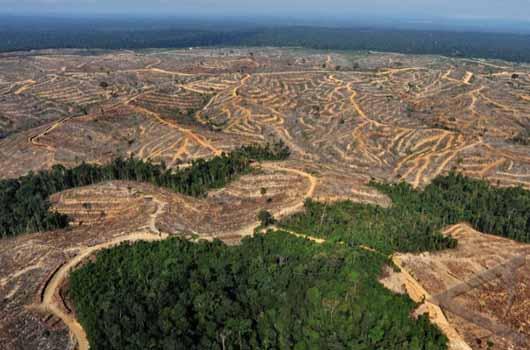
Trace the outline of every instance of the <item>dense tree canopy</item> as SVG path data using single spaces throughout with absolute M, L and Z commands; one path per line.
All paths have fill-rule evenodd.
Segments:
M 307 201 L 303 212 L 283 220 L 280 225 L 295 231 L 328 238 L 326 243 L 318 244 L 278 231 L 245 239 L 240 246 L 229 247 L 219 242 L 194 243 L 174 238 L 163 242 L 126 245 L 99 253 L 96 259 L 72 274 L 70 294 L 75 303 L 79 318 L 94 349 L 310 349 L 446 349 L 446 339 L 423 315 L 416 320 L 410 316 L 416 305 L 407 297 L 391 293 L 378 282 L 382 266 L 388 262 L 388 255 L 397 251 L 422 251 L 455 247 L 456 241 L 441 234 L 440 229 L 447 225 L 465 220 L 481 230 L 525 241 L 529 240 L 530 192 L 519 188 L 493 188 L 483 181 L 470 179 L 458 174 L 451 174 L 436 179 L 423 190 L 416 190 L 407 184 L 371 184 L 391 197 L 393 204 L 388 208 L 346 201 L 330 204 Z M 262 212 L 263 221 L 272 217 Z M 375 248 L 375 253 L 363 246 Z
M 194 196 L 204 196 L 209 189 L 222 187 L 234 178 L 251 170 L 251 161 L 256 160 L 280 160 L 289 157 L 289 150 L 282 142 L 272 144 L 244 146 L 228 154 L 223 154 L 207 160 L 200 159 L 193 161 L 190 167 L 179 169 L 167 169 L 164 164 L 156 164 L 132 158 L 126 159 L 117 158 L 109 164 L 103 166 L 84 163 L 76 167 L 68 169 L 60 165 L 53 166 L 51 170 L 28 174 L 17 179 L 0 180 L 0 236 L 4 237 L 21 233 L 48 230 L 65 227 L 68 223 L 68 218 L 64 215 L 50 211 L 49 196 L 54 193 L 72 188 L 89 185 L 108 180 L 127 180 L 147 182 L 170 189 L 183 194 Z
M 491 186 L 485 181 L 472 179 L 456 173 L 452 173 L 447 176 L 437 178 L 418 195 L 423 207 L 422 211 L 433 216 L 437 216 L 443 225 L 465 221 L 471 223 L 478 231 L 504 236 L 522 242 L 530 242 L 530 191 L 517 187 L 500 188 Z M 387 187 L 387 192 L 395 203 L 401 201 L 403 206 L 406 202 L 410 205 L 419 205 L 410 202 L 407 197 L 400 194 L 404 191 L 398 187 Z
M 448 56 L 467 57 L 498 58 L 513 61 L 530 61 L 530 36 L 526 34 L 492 33 L 431 30 L 415 30 L 392 28 L 336 27 L 270 25 L 252 25 L 230 21 L 176 21 L 162 18 L 137 20 L 133 22 L 104 19 L 61 19 L 31 18 L 32 26 L 27 26 L 28 19 L 11 16 L 0 16 L 0 52 L 54 48 L 111 49 L 174 48 L 180 48 L 216 46 L 265 46 L 300 47 L 331 50 L 369 50 L 421 54 L 439 54 Z
M 75 302 L 78 318 L 86 331 L 92 349 L 298 349 L 360 349 L 430 350 L 446 348 L 446 338 L 423 316 L 416 320 L 409 315 L 416 306 L 408 297 L 394 294 L 384 288 L 377 280 L 382 265 L 387 259 L 367 251 L 332 244 L 320 245 L 280 232 L 269 233 L 245 239 L 240 246 L 229 247 L 219 242 L 194 243 L 174 238 L 162 242 L 125 245 L 98 253 L 97 260 L 72 273 L 69 293 Z
M 494 188 L 484 181 L 471 179 L 455 173 L 437 178 L 423 190 L 414 190 L 408 183 L 390 184 L 371 184 L 389 196 L 393 203 L 389 208 L 383 208 L 375 205 L 355 203 L 347 201 L 330 204 L 307 201 L 304 212 L 285 219 L 282 223 L 284 227 L 309 234 L 347 242 L 353 245 L 363 244 L 388 253 L 395 251 L 420 251 L 450 248 L 456 246 L 456 241 L 451 238 L 442 236 L 439 230 L 448 225 L 466 221 L 480 231 L 507 237 L 523 242 L 530 242 L 530 192 L 521 188 Z

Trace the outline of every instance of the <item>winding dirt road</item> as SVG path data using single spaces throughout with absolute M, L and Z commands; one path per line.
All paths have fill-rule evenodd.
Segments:
M 287 216 L 302 209 L 303 208 L 305 199 L 313 197 L 318 181 L 316 177 L 304 171 L 292 168 L 282 166 L 277 164 L 271 163 L 263 163 L 262 167 L 275 170 L 289 172 L 293 173 L 300 176 L 304 177 L 308 180 L 309 184 L 308 188 L 301 201 L 289 207 L 284 208 L 274 214 L 275 218 L 279 218 Z
M 24 85 L 17 89 L 14 93 L 16 95 L 18 95 L 22 93 L 28 89 L 33 85 L 36 84 L 36 81 L 31 79 L 17 83 L 23 83 Z
M 77 320 L 70 314 L 65 313 L 57 303 L 54 297 L 58 292 L 58 290 L 67 278 L 71 270 L 81 263 L 85 259 L 99 250 L 106 249 L 120 244 L 125 242 L 146 241 L 154 241 L 164 239 L 167 235 L 156 234 L 149 232 L 139 232 L 126 235 L 107 242 L 94 246 L 81 248 L 78 255 L 60 268 L 53 276 L 45 287 L 41 304 L 36 306 L 37 308 L 50 313 L 61 319 L 66 325 L 77 341 L 79 350 L 89 350 L 89 345 L 88 340 L 85 332 Z
M 89 247 L 80 247 L 79 254 L 58 269 L 45 286 L 41 303 L 35 306 L 38 309 L 53 314 L 62 320 L 75 338 L 77 342 L 79 350 L 89 350 L 89 345 L 87 336 L 82 327 L 72 314 L 64 312 L 55 297 L 71 271 L 87 258 L 98 251 L 116 246 L 125 242 L 148 241 L 156 241 L 166 239 L 168 235 L 160 232 L 156 226 L 156 221 L 159 215 L 163 213 L 167 203 L 156 199 L 152 200 L 157 204 L 157 210 L 151 215 L 147 226 L 150 231 L 132 233 L 119 237 L 107 242 Z
M 173 122 L 164 119 L 157 113 L 144 108 L 138 106 L 134 106 L 135 109 L 141 113 L 146 114 L 154 118 L 161 124 L 177 130 L 185 135 L 190 139 L 194 141 L 198 144 L 208 149 L 215 155 L 221 155 L 222 151 L 208 142 L 204 137 L 195 133 L 190 129 L 184 128 L 180 126 Z
M 144 227 L 146 231 L 133 232 L 106 242 L 92 246 L 79 247 L 79 252 L 75 257 L 60 267 L 51 277 L 44 288 L 42 299 L 40 304 L 31 306 L 38 310 L 50 313 L 62 320 L 68 328 L 76 340 L 79 350 L 89 350 L 89 344 L 87 336 L 81 325 L 76 319 L 73 314 L 65 312 L 61 305 L 62 301 L 56 297 L 59 293 L 59 290 L 68 277 L 70 272 L 86 259 L 90 256 L 101 250 L 110 248 L 125 242 L 150 241 L 157 241 L 165 239 L 170 236 L 166 233 L 160 231 L 156 225 L 158 217 L 164 213 L 167 202 L 154 197 L 152 202 L 156 203 L 157 208 L 155 212 L 151 214 L 148 222 Z M 261 166 L 274 170 L 290 172 L 306 177 L 309 182 L 308 188 L 305 195 L 302 200 L 291 206 L 274 213 L 277 217 L 287 215 L 300 209 L 303 207 L 305 199 L 313 195 L 317 184 L 316 178 L 310 174 L 303 171 L 269 163 Z M 255 230 L 261 223 L 255 222 L 233 233 L 243 237 L 253 235 Z M 201 239 L 212 240 L 215 238 L 202 235 Z

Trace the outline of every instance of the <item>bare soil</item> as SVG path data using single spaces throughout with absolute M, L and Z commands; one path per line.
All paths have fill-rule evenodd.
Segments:
M 283 140 L 293 153 L 287 162 L 255 164 L 256 171 L 199 200 L 144 184 L 113 182 L 58 193 L 51 198 L 54 208 L 74 218 L 69 229 L 31 234 L 3 240 L 0 249 L 0 311 L 0 349 L 86 349 L 86 340 L 61 292 L 69 271 L 97 251 L 129 240 L 162 238 L 171 235 L 209 239 L 220 238 L 232 245 L 254 232 L 257 211 L 267 209 L 280 218 L 303 208 L 304 198 L 332 201 L 350 199 L 389 207 L 391 200 L 366 185 L 370 180 L 405 181 L 421 188 L 434 178 L 454 168 L 471 177 L 482 178 L 497 186 L 521 186 L 530 190 L 530 147 L 512 142 L 514 136 L 530 130 L 530 66 L 505 62 L 379 53 L 333 53 L 292 49 L 261 48 L 128 51 L 101 51 L 98 55 L 79 50 L 50 50 L 0 57 L 0 178 L 13 178 L 60 163 L 71 167 L 84 161 L 103 164 L 118 156 L 132 156 L 178 168 L 197 158 L 210 157 L 249 143 Z M 488 340 L 493 341 L 495 349 L 529 349 L 530 309 L 528 246 L 474 231 L 462 224 L 446 230 L 460 241 L 457 249 L 441 253 L 394 256 L 394 262 L 402 268 L 400 274 L 387 271 L 381 282 L 397 292 L 406 292 L 422 304 L 416 313 L 425 311 L 449 335 L 453 349 L 486 349 Z

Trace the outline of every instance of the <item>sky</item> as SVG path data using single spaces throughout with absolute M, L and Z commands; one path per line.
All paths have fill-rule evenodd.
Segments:
M 0 0 L 0 12 L 52 13 L 117 14 L 134 14 L 195 15 L 218 15 L 229 16 L 252 15 L 289 16 L 315 16 L 319 15 L 334 16 L 349 16 L 370 15 L 382 17 L 402 17 L 422 19 L 443 18 L 462 20 L 486 20 L 491 19 L 511 21 L 530 21 L 530 0 L 324 0 L 267 0 L 263 1 L 241 0 Z

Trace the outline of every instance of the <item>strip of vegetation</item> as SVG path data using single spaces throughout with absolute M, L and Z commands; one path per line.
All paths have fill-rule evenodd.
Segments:
M 455 239 L 443 236 L 440 231 L 443 227 L 463 221 L 468 222 L 478 230 L 506 237 L 523 242 L 530 242 L 530 192 L 521 188 L 494 188 L 484 181 L 471 179 L 451 172 L 448 176 L 438 177 L 422 191 L 413 189 L 408 183 L 390 184 L 371 184 L 391 197 L 393 204 L 389 209 L 367 204 L 353 203 L 348 201 L 329 204 L 307 201 L 305 205 L 305 212 L 291 216 L 281 222 L 281 226 L 295 231 L 348 243 L 352 245 L 367 245 L 387 254 L 396 251 L 407 251 L 416 252 L 456 247 Z
M 406 296 L 391 293 L 376 281 L 386 258 L 363 250 L 329 244 L 319 245 L 283 232 L 271 232 L 245 239 L 240 246 L 227 246 L 218 241 L 194 243 L 175 238 L 155 243 L 142 242 L 132 245 L 124 245 L 98 253 L 96 260 L 73 272 L 70 281 L 70 295 L 75 303 L 77 316 L 87 334 L 91 349 L 261 349 L 407 349 L 446 349 L 446 338 L 423 315 L 416 320 L 410 316 L 415 304 Z
M 50 211 L 49 196 L 54 193 L 73 188 L 111 180 L 123 180 L 147 182 L 184 194 L 194 196 L 204 196 L 209 189 L 222 187 L 239 175 L 247 173 L 251 170 L 251 161 L 276 160 L 281 160 L 289 157 L 289 149 L 281 142 L 273 144 L 244 146 L 228 154 L 223 154 L 208 160 L 201 159 L 193 161 L 190 167 L 175 170 L 166 168 L 164 164 L 154 164 L 133 158 L 125 159 L 119 158 L 104 166 L 83 163 L 76 167 L 68 169 L 60 165 L 53 166 L 51 170 L 28 174 L 17 179 L 0 180 L 0 233 L 3 237 L 16 235 L 22 233 L 49 230 L 66 227 L 68 220 L 66 216 L 59 213 Z

